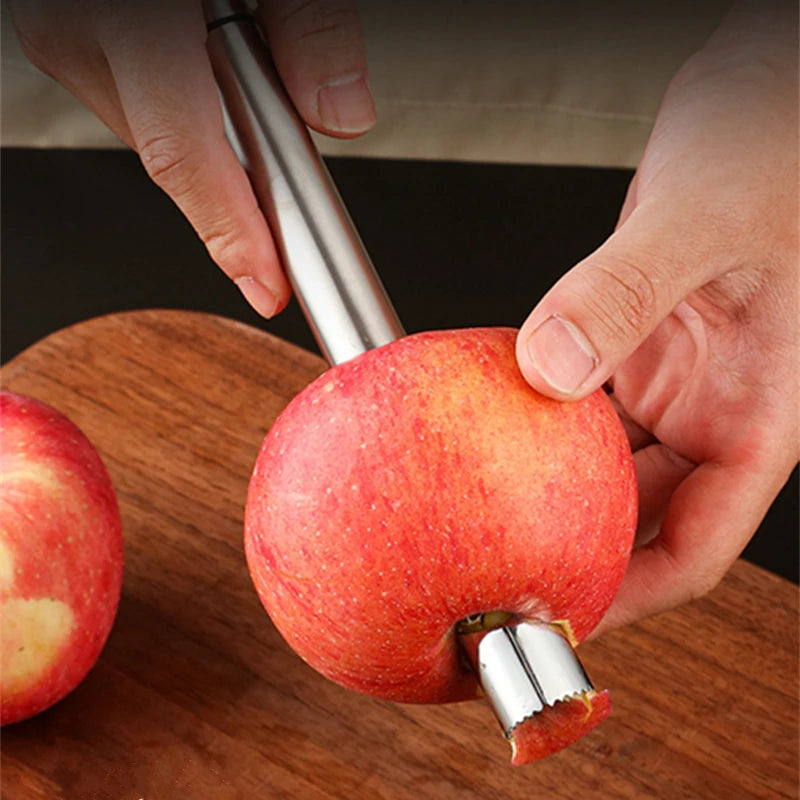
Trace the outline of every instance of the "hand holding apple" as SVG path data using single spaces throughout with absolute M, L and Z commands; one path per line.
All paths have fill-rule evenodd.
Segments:
M 610 604 L 628 563 L 636 522 L 636 487 L 630 448 L 616 413 L 602 391 L 571 405 L 547 399 L 526 385 L 514 358 L 515 331 L 507 328 L 423 333 L 404 338 L 332 368 L 294 399 L 271 429 L 259 453 L 247 497 L 245 541 L 249 567 L 262 602 L 287 641 L 312 667 L 344 686 L 392 701 L 444 703 L 476 697 L 478 687 L 457 646 L 456 625 L 471 615 L 500 610 L 529 623 L 560 623 L 579 642 L 592 630 Z M 553 725 L 554 735 L 528 754 L 536 758 L 570 742 Z M 557 717 L 574 705 L 568 702 L 550 708 L 542 717 Z M 608 711 L 606 695 L 596 695 L 600 710 Z M 566 727 L 580 729 L 579 718 Z
M 796 3 L 766 0 L 756 3 L 734 3 L 708 42 L 682 66 L 669 85 L 612 236 L 554 284 L 522 326 L 518 344 L 519 366 L 532 385 L 549 396 L 575 399 L 608 382 L 633 444 L 641 494 L 639 533 L 625 580 L 601 626 L 604 631 L 668 610 L 712 591 L 741 554 L 800 459 L 798 343 L 800 339 L 800 238 L 798 234 L 798 32 Z
M 2 645 L 0 649 L 0 723 L 5 724 L 25 719 L 52 705 L 74 689 L 84 678 L 100 654 L 114 620 L 120 595 L 123 561 L 122 527 L 114 488 L 98 453 L 82 432 L 62 414 L 39 401 L 6 391 L 0 391 L 0 611 L 2 615 Z

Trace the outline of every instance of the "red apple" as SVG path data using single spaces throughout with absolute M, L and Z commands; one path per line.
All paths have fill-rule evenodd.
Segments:
M 0 609 L 2 616 L 2 641 L 0 649 L 0 723 L 7 724 L 30 717 L 61 699 L 81 682 L 100 654 L 114 620 L 120 594 L 123 559 L 122 526 L 114 489 L 98 453 L 82 432 L 62 414 L 39 401 L 3 390 L 0 397 Z
M 259 452 L 247 497 L 245 543 L 249 568 L 263 605 L 284 637 L 302 658 L 324 675 L 349 688 L 394 701 L 440 703 L 477 697 L 477 681 L 460 656 L 455 628 L 460 620 L 477 613 L 504 610 L 523 622 L 565 622 L 578 642 L 590 632 L 610 605 L 628 563 L 635 529 L 637 492 L 630 445 L 614 409 L 602 390 L 577 403 L 559 403 L 537 393 L 522 378 L 514 357 L 515 330 L 502 328 L 427 332 L 409 336 L 330 369 L 295 398 L 271 428 Z M 551 719 L 568 710 L 571 728 L 584 732 L 608 711 L 607 696 L 596 695 L 549 707 L 525 732 L 525 760 L 562 746 L 568 738 Z M 557 734 L 551 735 L 540 729 L 543 722 Z

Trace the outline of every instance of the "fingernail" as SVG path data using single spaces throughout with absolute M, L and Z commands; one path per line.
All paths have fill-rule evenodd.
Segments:
M 364 77 L 351 75 L 331 82 L 321 87 L 317 93 L 317 105 L 321 121 L 324 127 L 330 130 L 345 133 L 360 133 L 369 130 L 377 120 L 373 100 Z
M 279 305 L 279 300 L 276 294 L 262 283 L 250 276 L 246 276 L 235 280 L 235 283 L 249 304 L 263 317 L 270 318 L 277 312 Z
M 552 315 L 533 331 L 528 340 L 527 348 L 531 361 L 545 381 L 555 390 L 564 395 L 570 395 L 576 392 L 589 378 L 599 363 L 598 357 L 590 343 L 580 329 L 568 320 L 558 315 Z

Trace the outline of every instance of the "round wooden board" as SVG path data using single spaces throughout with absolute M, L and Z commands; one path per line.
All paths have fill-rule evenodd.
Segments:
M 4 728 L 2 736 L 2 791 L 6 800 L 252 798 L 431 800 L 562 798 L 797 798 L 797 589 L 788 582 L 741 561 L 710 597 L 581 647 L 582 659 L 597 685 L 611 689 L 615 710 L 610 719 L 575 746 L 540 763 L 516 770 L 508 766 L 509 750 L 487 706 L 479 702 L 440 707 L 411 707 L 380 702 L 342 689 L 314 673 L 289 650 L 260 606 L 246 569 L 242 545 L 242 516 L 249 474 L 264 434 L 286 403 L 325 368 L 321 359 L 255 329 L 222 318 L 191 312 L 152 310 L 101 317 L 58 332 L 21 354 L 3 370 L 3 387 L 50 402 L 80 426 L 101 452 L 118 492 L 125 530 L 126 558 L 122 598 L 115 627 L 96 667 L 74 693 L 36 718 Z

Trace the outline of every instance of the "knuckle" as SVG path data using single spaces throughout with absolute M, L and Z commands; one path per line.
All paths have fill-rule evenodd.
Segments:
M 149 176 L 157 185 L 172 195 L 183 195 L 191 185 L 198 171 L 197 163 L 185 140 L 176 131 L 167 133 L 157 133 L 146 136 L 138 147 L 139 157 Z
M 360 34 L 360 23 L 357 11 L 352 4 L 335 0 L 309 0 L 283 4 L 276 21 L 284 36 L 302 47 L 327 54 L 348 53 L 358 46 Z
M 705 570 L 695 577 L 694 581 L 688 588 L 688 601 L 693 601 L 701 598 L 711 593 L 720 584 L 727 570 L 716 568 Z
M 200 237 L 213 261 L 233 280 L 252 275 L 256 265 L 252 263 L 252 254 L 245 240 L 234 226 L 223 220 L 216 225 L 199 232 Z
M 634 335 L 640 336 L 648 332 L 656 319 L 659 307 L 659 295 L 664 289 L 647 271 L 633 264 L 627 263 L 617 263 L 612 267 L 601 265 L 594 266 L 586 276 L 589 290 L 587 294 L 589 309 L 600 325 L 605 328 L 610 335 L 616 338 Z
M 340 24 L 341 20 L 350 21 L 357 17 L 353 4 L 339 0 L 292 0 L 288 2 L 278 3 L 279 7 L 276 14 L 277 21 L 287 27 L 292 27 L 299 31 L 307 31 L 333 24 Z
M 684 548 L 679 548 L 673 543 L 661 539 L 659 543 L 662 554 L 669 565 L 670 571 L 676 580 L 683 583 L 681 595 L 676 602 L 685 603 L 692 602 L 705 596 L 714 590 L 725 576 L 729 565 L 718 560 L 713 560 L 699 567 L 695 555 Z

